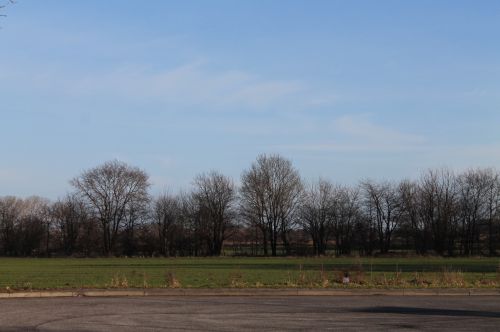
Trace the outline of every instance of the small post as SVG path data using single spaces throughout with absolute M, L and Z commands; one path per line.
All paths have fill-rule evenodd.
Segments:
M 344 272 L 343 280 L 342 281 L 344 285 L 348 285 L 350 283 L 350 279 L 349 274 L 346 270 L 346 272 Z

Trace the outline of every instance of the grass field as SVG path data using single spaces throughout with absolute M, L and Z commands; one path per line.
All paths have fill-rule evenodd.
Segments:
M 499 258 L 321 258 L 227 258 L 96 258 L 81 259 L 75 258 L 48 259 L 32 258 L 0 258 L 0 291 L 27 289 L 121 288 L 185 287 L 192 288 L 247 287 L 303 287 L 326 288 L 343 287 L 366 288 L 378 287 L 405 288 L 462 287 L 500 287 Z M 349 272 L 350 280 L 349 286 L 342 284 L 342 278 L 345 272 Z

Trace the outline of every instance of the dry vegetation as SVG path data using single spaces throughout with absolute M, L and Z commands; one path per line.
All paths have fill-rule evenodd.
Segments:
M 14 290 L 102 288 L 305 288 L 500 288 L 500 272 L 498 258 L 445 259 L 441 258 L 370 258 L 199 258 L 149 259 L 112 258 L 108 259 L 0 259 L 0 289 L 7 292 Z M 345 282 L 347 276 L 350 282 Z

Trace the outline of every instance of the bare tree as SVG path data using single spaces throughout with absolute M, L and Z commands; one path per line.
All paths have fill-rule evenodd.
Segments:
M 442 169 L 438 170 L 430 170 L 423 174 L 420 180 L 420 196 L 421 201 L 420 212 L 426 228 L 428 228 L 431 234 L 433 248 L 436 253 L 441 255 L 447 252 L 450 256 L 454 253 L 457 231 L 457 222 L 458 218 L 457 209 L 457 183 L 455 174 L 451 171 L 447 169 Z
M 4 2 L 0 4 L 0 10 L 6 9 L 5 8 L 9 5 L 11 5 L 15 3 L 15 1 L 13 0 L 8 0 L 4 1 Z M 0 16 L 6 17 L 5 16 L 7 15 L 3 14 L 0 14 Z
M 429 237 L 430 232 L 423 217 L 421 188 L 419 186 L 416 182 L 408 180 L 403 180 L 399 185 L 399 193 L 401 201 L 402 215 L 410 230 L 411 234 L 409 234 L 413 239 L 414 247 L 417 254 L 426 254 L 429 248 Z
M 2 245 L 2 254 L 4 255 L 11 256 L 18 255 L 18 246 L 20 240 L 18 234 L 18 224 L 20 220 L 23 207 L 23 200 L 12 196 L 8 196 L 0 198 L 0 241 Z
M 303 186 L 298 172 L 292 165 L 290 161 L 278 155 L 260 155 L 248 171 L 245 171 L 242 175 L 241 200 L 244 217 L 251 223 L 257 223 L 263 232 L 268 234 L 268 237 L 264 236 L 265 241 L 270 240 L 272 255 L 277 256 L 277 248 L 278 238 L 281 234 L 281 240 L 288 255 L 290 248 L 288 238 L 288 234 L 293 224 L 296 212 L 301 199 Z M 266 250 L 267 243 L 264 242 L 264 248 Z
M 67 195 L 65 198 L 54 203 L 51 207 L 51 215 L 57 228 L 61 248 L 65 255 L 69 256 L 74 254 L 77 248 L 77 242 L 80 235 L 80 231 L 84 224 L 88 218 L 84 203 L 84 202 L 74 195 Z
M 485 170 L 486 184 L 486 217 L 488 229 L 488 249 L 489 255 L 493 256 L 497 254 L 496 249 L 497 251 L 496 245 L 499 241 L 498 237 L 500 216 L 500 174 L 491 169 Z
M 49 200 L 38 196 L 32 196 L 23 200 L 21 218 L 18 228 L 19 233 L 21 236 L 20 242 L 21 252 L 23 256 L 27 256 L 34 255 L 38 256 L 44 253 L 46 256 L 50 255 L 50 250 L 49 248 L 52 223 L 49 213 Z
M 0 18 L 8 16 L 5 14 L 3 14 L 3 13 L 7 6 L 14 4 L 16 2 L 13 0 L 5 0 L 7 1 L 0 2 Z M 1 30 L 1 25 L 0 28 Z
M 474 254 L 476 250 L 476 245 L 479 240 L 479 223 L 486 218 L 487 203 L 486 198 L 489 183 L 488 182 L 487 174 L 479 170 L 469 170 L 457 177 L 458 201 L 461 237 L 460 250 L 461 254 L 467 255 Z
M 184 242 L 182 248 L 184 254 L 192 256 L 206 255 L 208 252 L 205 247 L 208 241 L 207 237 L 208 231 L 207 226 L 204 219 L 201 218 L 200 210 L 197 202 L 192 192 L 182 192 L 179 194 L 180 208 L 180 225 L 183 231 Z
M 182 203 L 178 197 L 164 193 L 157 198 L 154 202 L 153 213 L 158 235 L 159 241 L 160 253 L 165 256 L 170 256 L 175 253 L 174 244 L 174 240 L 175 232 L 178 227 L 178 224 L 180 220 L 181 208 Z
M 86 202 L 91 212 L 100 223 L 102 233 L 103 247 L 104 254 L 108 255 L 112 254 L 116 244 L 117 236 L 118 232 L 123 225 L 130 213 L 134 213 L 138 207 L 144 204 L 148 199 L 148 189 L 150 185 L 148 181 L 148 175 L 142 170 L 118 161 L 110 161 L 102 165 L 84 172 L 79 176 L 73 179 L 71 183 L 75 188 L 77 192 Z
M 359 188 L 352 188 L 345 186 L 335 186 L 333 194 L 333 215 L 332 230 L 335 239 L 336 255 L 351 254 L 354 234 L 354 228 L 357 222 L 359 222 L 361 213 L 359 198 Z
M 206 231 L 206 236 L 208 247 L 208 254 L 217 256 L 221 254 L 222 249 L 228 228 L 234 218 L 234 204 L 236 196 L 236 191 L 233 181 L 227 177 L 215 171 L 206 174 L 202 174 L 196 177 L 194 181 L 195 189 L 193 193 L 193 197 L 196 203 L 200 220 Z
M 370 220 L 373 220 L 378 234 L 379 248 L 382 253 L 388 253 L 391 247 L 392 234 L 401 220 L 402 211 L 397 189 L 395 184 L 387 182 L 383 183 L 375 183 L 371 181 L 366 181 L 362 183 L 365 194 L 365 202 Z
M 252 169 L 242 174 L 242 186 L 240 189 L 240 214 L 250 227 L 254 228 L 256 232 L 260 231 L 262 235 L 262 243 L 264 255 L 268 257 L 268 248 L 270 228 L 266 216 L 266 210 L 267 208 L 265 195 L 266 193 L 266 184 L 264 176 L 257 169 L 257 165 L 252 165 Z M 258 238 L 256 234 L 256 241 Z
M 328 242 L 332 233 L 334 213 L 334 187 L 329 181 L 320 179 L 317 184 L 311 185 L 305 193 L 303 203 L 300 207 L 299 218 L 299 223 L 303 228 L 311 237 L 313 241 L 314 255 L 324 255 L 326 251 Z
M 123 253 L 128 256 L 134 256 L 137 252 L 137 232 L 138 228 L 142 227 L 150 218 L 150 214 L 149 205 L 150 198 L 148 195 L 144 195 L 142 198 L 138 199 L 132 204 L 128 204 L 126 211 L 122 229 L 123 229 L 122 236 Z
M 25 199 L 13 197 L 5 197 L 0 200 L 0 239 L 3 245 L 3 254 L 11 256 L 28 256 L 33 255 L 38 256 L 49 251 L 49 246 L 51 226 L 50 218 L 47 213 L 48 209 L 49 200 L 36 196 L 32 196 Z

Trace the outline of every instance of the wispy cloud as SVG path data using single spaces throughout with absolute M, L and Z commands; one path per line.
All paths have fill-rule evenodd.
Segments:
M 326 93 L 322 95 L 313 97 L 310 101 L 309 104 L 312 106 L 323 106 L 330 105 L 335 103 L 341 99 L 339 95 L 339 94 L 332 93 L 330 92 L 331 93 Z
M 1 68 L 3 73 L 1 77 L 4 82 L 9 82 L 9 89 L 30 89 L 40 93 L 62 97 L 81 98 L 100 98 L 126 100 L 141 102 L 157 102 L 169 105 L 184 106 L 202 106 L 208 109 L 227 108 L 235 109 L 248 108 L 254 109 L 265 108 L 278 104 L 292 104 L 297 94 L 306 92 L 306 85 L 298 80 L 267 79 L 248 72 L 236 70 L 218 70 L 209 69 L 205 61 L 196 61 L 191 63 L 168 69 L 158 70 L 143 65 L 130 65 L 104 70 L 87 73 L 79 71 L 63 70 L 56 68 L 32 68 L 28 70 Z
M 347 115 L 338 118 L 335 122 L 334 128 L 347 135 L 347 139 L 366 143 L 382 145 L 410 145 L 421 144 L 425 142 L 425 138 L 422 136 L 403 132 L 393 128 L 382 126 L 371 121 L 367 115 L 355 116 Z
M 294 150 L 311 151 L 340 151 L 344 152 L 381 151 L 387 152 L 406 151 L 412 150 L 413 151 L 426 149 L 426 139 L 422 136 L 408 133 L 375 123 L 371 121 L 369 115 L 346 115 L 338 117 L 333 121 L 333 125 L 318 124 L 316 130 L 320 132 L 331 133 L 330 137 L 326 137 L 323 141 L 319 142 L 318 141 L 298 144 L 281 146 L 281 148 Z

